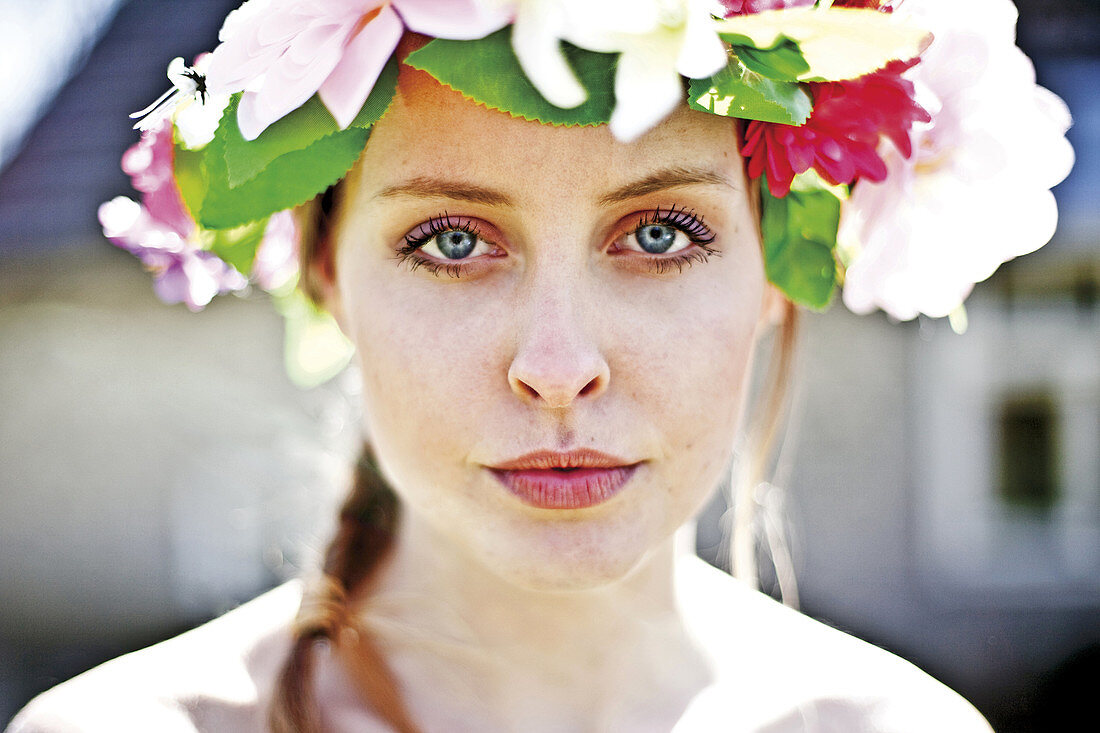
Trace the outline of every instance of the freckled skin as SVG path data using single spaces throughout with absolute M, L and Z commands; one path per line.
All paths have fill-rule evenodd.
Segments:
M 409 511 L 503 578 L 529 588 L 586 588 L 622 578 L 697 511 L 720 479 L 737 430 L 747 372 L 768 299 L 757 231 L 750 209 L 734 125 L 729 120 L 684 109 L 629 146 L 615 141 L 606 128 L 557 128 L 516 119 L 478 106 L 420 73 L 403 67 L 397 98 L 376 128 L 348 186 L 335 241 L 335 282 L 330 284 L 329 303 L 359 350 L 366 427 L 381 464 Z M 531 451 L 591 447 L 643 464 L 623 491 L 604 504 L 579 510 L 545 510 L 524 505 L 483 468 Z M 695 210 L 716 235 L 709 261 L 657 275 L 630 253 L 609 253 L 618 223 L 631 214 L 674 206 Z M 394 257 L 408 231 L 443 212 L 484 222 L 483 236 L 499 248 L 474 275 L 458 278 L 411 268 Z M 378 196 L 385 189 L 418 177 L 457 180 L 502 192 L 516 205 L 508 207 L 436 198 Z M 600 202 L 605 192 L 677 165 L 716 170 L 733 185 L 688 184 L 611 204 Z

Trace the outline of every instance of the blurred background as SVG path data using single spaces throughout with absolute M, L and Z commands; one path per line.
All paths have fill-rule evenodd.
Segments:
M 354 380 L 340 379 L 310 392 L 292 387 L 282 369 L 282 320 L 262 298 L 221 297 L 200 314 L 160 304 L 138 262 L 105 242 L 95 221 L 98 204 L 120 194 L 132 195 L 118 158 L 136 139 L 125 118 L 165 90 L 167 62 L 213 48 L 222 19 L 241 0 L 0 0 L 0 726 L 33 695 L 91 666 L 203 622 L 286 578 L 311 559 L 328 533 L 356 440 Z M 1002 732 L 1066 729 L 1088 710 L 1100 673 L 1100 96 L 1100 0 L 1020 0 L 1019 44 L 1035 59 L 1040 82 L 1066 99 L 1075 118 L 1076 169 L 1057 190 L 1062 220 L 1054 241 L 1038 253 L 1006 265 L 968 300 L 970 329 L 959 337 L 943 322 L 890 323 L 884 316 L 854 317 L 841 307 L 807 317 L 786 470 L 781 476 L 803 611 L 910 659 L 971 699 Z M 719 541 L 710 524 L 700 531 L 701 553 L 712 556 Z

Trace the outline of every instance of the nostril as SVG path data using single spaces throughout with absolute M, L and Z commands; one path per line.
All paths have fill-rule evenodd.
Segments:
M 540 396 L 537 390 L 522 380 L 516 380 L 516 384 L 525 397 L 532 399 L 536 399 Z
M 596 391 L 599 385 L 600 377 L 596 377 L 591 380 L 582 388 L 578 394 L 581 396 L 584 396 Z
M 607 366 L 601 360 L 600 364 L 587 367 L 581 364 L 567 365 L 569 369 L 558 369 L 541 371 L 519 361 L 513 362 L 508 373 L 508 381 L 513 393 L 525 401 L 556 409 L 568 407 L 579 397 L 597 397 L 606 387 L 609 376 Z M 586 380 L 582 381 L 583 377 L 590 377 Z

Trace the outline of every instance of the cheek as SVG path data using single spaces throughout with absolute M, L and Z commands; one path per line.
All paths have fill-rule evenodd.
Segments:
M 679 448 L 688 449 L 705 436 L 716 433 L 725 445 L 731 444 L 741 406 L 745 380 L 752 358 L 762 294 L 762 279 L 719 269 L 664 297 L 650 297 L 644 309 L 635 307 L 635 317 L 639 325 L 629 347 L 621 356 L 620 373 L 629 375 L 631 398 L 646 406 L 652 415 L 678 419 Z
M 501 388 L 490 367 L 500 336 L 493 332 L 494 323 L 475 301 L 467 301 L 456 311 L 456 299 L 435 296 L 416 279 L 383 269 L 398 269 L 393 263 L 376 263 L 374 273 L 365 268 L 347 275 L 356 283 L 355 297 L 349 299 L 348 322 L 357 349 L 363 387 L 364 416 L 368 432 L 376 444 L 387 443 L 403 455 L 428 450 L 437 458 L 461 458 L 468 443 L 460 438 L 469 434 L 471 425 L 483 427 L 492 416 L 485 414 L 484 407 Z

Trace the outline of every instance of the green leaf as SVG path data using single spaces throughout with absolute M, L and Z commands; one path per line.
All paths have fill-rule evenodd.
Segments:
M 202 180 L 204 187 L 201 197 L 193 191 L 185 196 L 199 225 L 209 229 L 229 229 L 265 218 L 276 212 L 304 203 L 342 178 L 358 158 L 369 136 L 369 130 L 358 126 L 352 126 L 317 139 L 304 148 L 285 152 L 272 159 L 253 177 L 237 186 L 231 186 L 226 157 L 227 140 L 240 133 L 236 121 L 237 100 L 231 100 L 214 138 L 202 151 Z
M 720 115 L 790 125 L 802 125 L 811 113 L 813 104 L 811 96 L 799 83 L 778 81 L 761 76 L 746 68 L 732 58 L 731 63 L 708 79 L 691 80 L 689 86 L 689 104 L 692 108 Z
M 768 78 L 781 81 L 796 81 L 804 74 L 810 71 L 810 67 L 803 55 L 797 43 L 783 36 L 779 36 L 775 45 L 765 49 L 755 48 L 750 38 L 734 34 L 725 34 L 722 38 L 732 44 L 732 51 L 747 68 L 755 73 Z
M 436 79 L 478 103 L 522 118 L 556 125 L 575 126 L 595 125 L 609 122 L 614 105 L 613 84 L 617 59 L 616 55 L 588 51 L 563 43 L 564 53 L 588 94 L 587 101 L 572 109 L 559 108 L 547 102 L 526 77 L 512 49 L 510 26 L 479 40 L 463 41 L 435 39 L 409 55 L 404 63 L 430 74 Z
M 173 163 L 175 179 L 185 205 L 193 219 L 197 219 L 197 212 L 201 210 L 207 187 L 202 168 L 204 154 L 202 150 L 189 150 L 184 148 L 177 142 L 174 147 L 174 154 Z
M 734 43 L 766 50 L 777 48 L 785 40 L 795 42 L 809 68 L 796 77 L 801 81 L 837 81 L 855 78 L 879 70 L 892 60 L 907 60 L 919 55 L 931 40 L 931 33 L 912 25 L 899 15 L 883 13 L 873 9 L 838 7 L 792 8 L 731 17 L 715 22 L 720 37 Z
M 762 227 L 766 273 L 769 280 L 795 302 L 816 309 L 823 309 L 828 305 L 837 287 L 838 271 L 834 253 L 839 226 L 840 200 L 832 190 L 803 185 L 781 198 L 772 197 L 766 185 L 761 185 L 762 205 Z
M 231 229 L 217 230 L 207 230 L 203 232 L 205 238 L 204 249 L 208 249 L 247 277 L 252 269 L 252 265 L 264 234 L 268 220 L 264 219 L 253 223 Z
M 232 123 L 219 128 L 218 133 L 224 138 L 226 167 L 229 187 L 236 188 L 256 177 L 269 165 L 281 156 L 306 148 L 321 139 L 340 131 L 337 123 L 316 94 L 304 104 L 266 128 L 254 141 L 245 140 L 235 122 L 239 95 L 222 119 L 231 118 Z M 396 86 L 398 63 L 394 56 L 383 69 L 371 92 L 351 126 L 368 129 L 382 116 L 392 100 Z

